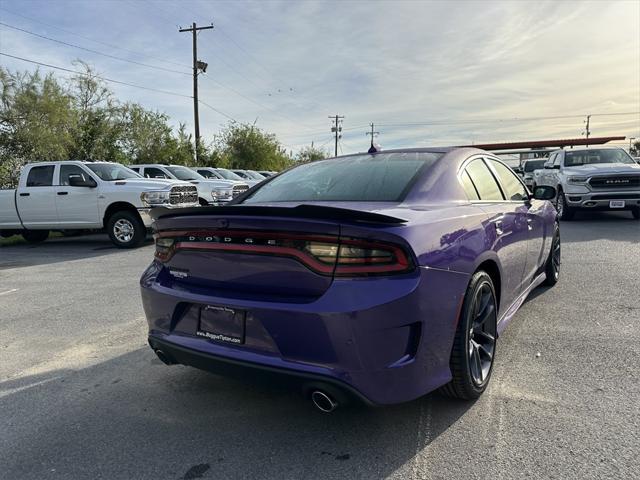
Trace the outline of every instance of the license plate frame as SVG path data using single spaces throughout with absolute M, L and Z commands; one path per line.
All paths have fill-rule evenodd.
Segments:
M 196 335 L 200 337 L 208 339 L 212 341 L 237 345 L 241 345 L 245 343 L 246 329 L 246 312 L 243 310 L 233 309 L 225 306 L 213 305 L 201 305 L 200 310 Z
M 623 200 L 611 200 L 609 203 L 609 208 L 625 208 L 625 201 Z

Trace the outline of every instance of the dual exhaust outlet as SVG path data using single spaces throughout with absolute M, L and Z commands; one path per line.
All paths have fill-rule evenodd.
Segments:
M 313 404 L 317 409 L 324 413 L 332 413 L 339 405 L 335 398 L 330 394 L 318 389 L 314 389 L 311 393 L 310 397 Z M 154 349 L 155 353 L 160 360 L 167 365 L 172 365 L 176 363 L 174 359 L 160 349 Z

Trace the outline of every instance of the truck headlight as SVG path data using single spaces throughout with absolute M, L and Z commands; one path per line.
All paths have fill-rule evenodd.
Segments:
M 171 203 L 170 202 L 170 192 L 166 191 L 150 191 L 144 192 L 140 195 L 141 202 L 146 206 L 157 206 Z
M 218 190 L 217 193 L 218 198 L 223 199 L 231 199 L 233 196 L 233 192 L 232 188 L 227 190 Z M 212 192 L 212 195 L 214 195 L 214 192 Z
M 584 184 L 588 180 L 587 177 L 579 177 L 573 176 L 575 177 L 568 177 L 568 181 L 569 183 L 580 184 Z

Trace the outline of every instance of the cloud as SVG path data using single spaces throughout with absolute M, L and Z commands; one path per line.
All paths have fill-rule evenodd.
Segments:
M 344 151 L 363 150 L 369 145 L 365 132 L 370 121 L 380 125 L 380 143 L 387 147 L 554 138 L 580 135 L 582 118 L 533 121 L 515 120 L 521 118 L 640 110 L 640 5 L 636 2 L 414 2 L 298 1 L 227 2 L 142 0 L 138 1 L 74 2 L 22 1 L 3 1 L 2 8 L 80 34 L 81 38 L 0 10 L 3 22 L 131 60 L 189 71 L 191 56 L 191 35 L 177 32 L 177 25 L 214 23 L 216 28 L 198 34 L 199 57 L 210 64 L 206 76 L 200 78 L 200 95 L 205 102 L 241 121 L 254 122 L 275 134 L 292 149 L 312 142 L 331 144 L 328 114 L 345 114 Z M 1 51 L 66 67 L 77 57 L 88 61 L 107 77 L 191 96 L 191 79 L 186 75 L 156 71 L 66 47 L 0 27 Z M 193 127 L 191 100 L 114 85 L 118 97 L 167 112 L 176 125 L 181 122 Z M 618 134 L 640 137 L 640 117 L 593 117 L 593 134 Z M 205 107 L 200 108 L 201 130 L 210 139 L 227 119 Z M 17 70 L 33 66 L 2 57 L 2 64 Z M 85 38 L 118 45 L 126 50 L 113 49 Z M 391 126 L 400 123 L 428 123 L 432 125 Z M 487 123 L 469 123 L 485 117 Z

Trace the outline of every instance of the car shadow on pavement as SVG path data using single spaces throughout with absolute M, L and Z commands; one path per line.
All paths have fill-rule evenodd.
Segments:
M 42 478 L 54 472 L 62 478 L 158 479 L 211 478 L 382 478 L 411 467 L 423 449 L 456 422 L 474 403 L 447 399 L 435 394 L 404 404 L 381 408 L 354 407 L 337 409 L 332 415 L 318 412 L 297 392 L 247 384 L 181 366 L 164 366 L 147 347 L 80 370 L 56 370 L 0 382 L 0 438 L 0 462 L 9 478 Z
M 51 238 L 42 243 L 34 244 L 24 243 L 0 246 L 0 270 L 14 268 L 43 265 L 81 259 L 98 257 L 124 251 L 113 245 L 106 234 L 93 234 L 80 236 Z M 144 245 L 152 245 L 152 240 L 149 235 Z

